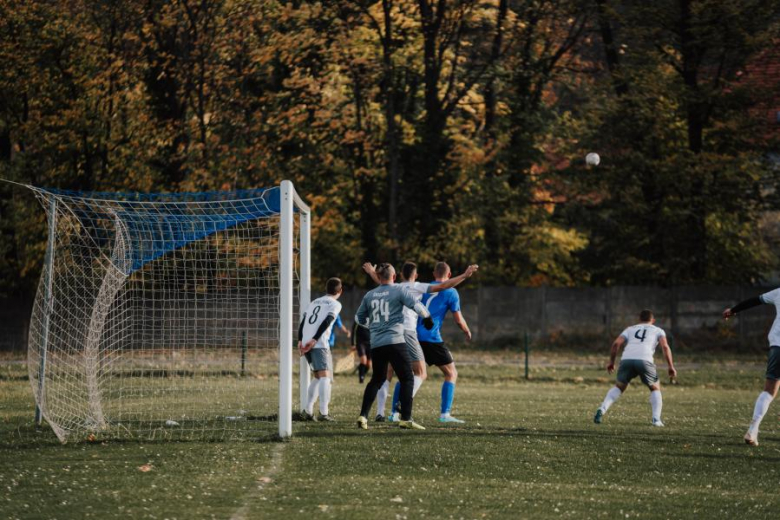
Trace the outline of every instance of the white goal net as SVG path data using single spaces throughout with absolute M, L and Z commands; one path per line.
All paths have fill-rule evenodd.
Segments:
M 286 181 L 276 188 L 225 192 L 156 194 L 73 192 L 32 188 L 48 214 L 49 236 L 45 263 L 31 318 L 28 355 L 29 374 L 38 409 L 61 441 L 90 437 L 183 438 L 228 438 L 278 432 L 282 437 L 291 435 L 292 363 L 293 332 L 298 303 L 308 301 L 309 212 L 290 183 Z

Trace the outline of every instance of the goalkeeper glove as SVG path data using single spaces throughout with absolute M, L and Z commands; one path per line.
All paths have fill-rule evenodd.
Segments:
M 433 317 L 427 316 L 429 317 L 423 318 L 422 323 L 426 330 L 431 330 L 434 326 L 434 322 L 432 318 Z

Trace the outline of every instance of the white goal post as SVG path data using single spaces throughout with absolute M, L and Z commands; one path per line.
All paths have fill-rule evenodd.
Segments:
M 93 436 L 145 438 L 234 438 L 266 433 L 285 438 L 292 436 L 293 394 L 293 356 L 297 315 L 309 304 L 311 276 L 311 211 L 288 180 L 274 188 L 220 192 L 140 194 L 136 193 L 78 192 L 30 187 L 46 211 L 49 231 L 44 265 L 30 323 L 27 367 L 36 401 L 36 422 L 45 419 L 62 442 Z M 309 366 L 302 358 L 299 375 L 302 403 L 309 383 Z

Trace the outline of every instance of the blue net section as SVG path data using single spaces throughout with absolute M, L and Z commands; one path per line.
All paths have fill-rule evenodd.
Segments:
M 64 202 L 97 247 L 101 248 L 114 238 L 115 234 L 123 233 L 128 241 L 130 257 L 125 274 L 130 274 L 152 261 L 170 252 L 211 235 L 256 219 L 271 217 L 280 213 L 280 189 L 275 188 L 218 192 L 182 193 L 142 193 L 78 192 L 63 190 L 37 188 L 38 193 L 46 198 L 53 196 Z

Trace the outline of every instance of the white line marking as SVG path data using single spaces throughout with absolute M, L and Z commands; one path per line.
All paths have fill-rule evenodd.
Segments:
M 249 511 L 250 505 L 258 500 L 262 495 L 266 487 L 274 481 L 274 479 L 281 469 L 283 451 L 286 443 L 280 442 L 273 447 L 270 459 L 269 467 L 265 474 L 257 479 L 257 488 L 246 496 L 244 500 L 244 504 L 231 516 L 231 520 L 247 520 Z

